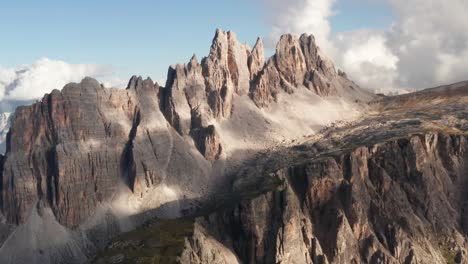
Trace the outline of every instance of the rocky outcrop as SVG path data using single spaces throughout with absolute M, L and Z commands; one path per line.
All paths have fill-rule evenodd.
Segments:
M 247 46 L 239 43 L 234 33 L 217 30 L 212 45 L 209 56 L 202 59 L 201 65 L 195 56 L 185 65 L 170 66 L 166 86 L 160 93 L 161 109 L 169 122 L 181 135 L 192 135 L 198 148 L 206 143 L 197 141 L 206 139 L 203 132 L 208 127 L 211 119 L 221 119 L 230 117 L 233 105 L 232 101 L 235 94 L 240 96 L 248 92 L 250 85 L 250 73 L 248 62 L 250 51 Z M 214 145 L 207 148 L 219 148 Z
M 263 42 L 261 38 L 258 38 L 250 55 L 248 58 L 248 65 L 250 72 L 250 81 L 254 81 L 259 73 L 263 68 L 265 64 L 265 59 Z
M 304 86 L 318 95 L 322 96 L 335 95 L 340 87 L 336 84 L 336 80 L 344 77 L 337 74 L 334 67 L 333 63 L 324 56 L 316 44 L 313 36 L 304 34 L 298 39 L 291 35 L 282 35 L 276 47 L 276 53 L 267 63 L 258 75 L 258 78 L 253 78 L 253 84 L 251 87 L 251 97 L 257 105 L 263 107 L 268 106 L 271 102 L 276 101 L 276 96 L 279 92 L 282 89 L 289 93 L 294 92 L 295 87 Z
M 207 127 L 203 127 L 192 130 L 191 135 L 196 143 L 197 149 L 204 155 L 206 159 L 213 161 L 219 159 L 222 151 L 222 147 L 220 143 L 219 135 L 216 131 L 216 128 L 212 125 Z
M 230 32 L 224 32 L 218 29 L 208 57 L 204 58 L 202 61 L 203 74 L 205 78 L 208 101 L 214 117 L 228 117 L 231 115 L 233 95 L 237 92 L 241 92 L 248 89 L 248 84 L 249 72 L 247 66 L 247 53 L 249 52 L 247 47 L 239 44 L 234 34 Z
M 212 237 L 208 231 L 204 227 L 197 223 L 194 223 L 193 231 L 194 231 L 193 235 L 185 238 L 185 243 L 183 253 L 177 258 L 176 263 L 210 264 L 234 264 L 241 263 L 238 257 L 233 253 L 232 249 L 227 247 Z
M 336 95 L 338 89 L 348 89 L 348 85 L 343 82 L 346 78 L 336 73 L 332 62 L 325 58 L 316 44 L 313 36 L 303 34 L 299 39 L 291 35 L 285 35 L 281 37 L 277 45 L 275 54 L 265 64 L 263 41 L 258 39 L 252 51 L 244 44 L 239 43 L 234 33 L 217 30 L 208 57 L 202 59 L 200 65 L 194 56 L 188 64 L 172 66 L 169 70 L 166 87 L 161 92 L 161 104 L 162 110 L 168 120 L 177 130 L 182 135 L 189 135 L 191 129 L 198 129 L 193 124 L 194 115 L 201 117 L 203 126 L 207 126 L 211 118 L 218 119 L 229 118 L 232 112 L 233 97 L 249 93 L 253 101 L 260 107 L 267 107 L 273 102 L 277 100 L 277 95 L 283 90 L 289 93 L 293 93 L 296 87 L 305 87 L 320 96 Z
M 360 147 L 350 153 L 317 161 L 310 161 L 279 170 L 275 174 L 286 182 L 277 190 L 264 194 L 250 201 L 241 203 L 230 209 L 221 211 L 198 220 L 212 236 L 225 245 L 230 246 L 243 263 L 446 263 L 447 251 L 452 255 L 465 254 L 466 246 L 463 238 L 466 168 L 468 140 L 467 136 L 456 136 L 440 134 L 423 134 L 366 147 Z
M 251 88 L 251 97 L 258 107 L 266 107 L 272 102 L 277 100 L 277 97 L 281 89 L 281 77 L 278 72 L 276 67 L 274 58 L 270 58 L 261 72 L 258 73 L 258 77 Z
M 275 58 L 276 66 L 280 75 L 285 83 L 293 86 L 297 86 L 303 83 L 306 70 L 305 58 L 297 38 L 291 35 L 283 35 L 280 39 L 278 45 L 277 43 Z
M 169 123 L 181 134 L 184 135 L 188 134 L 192 126 L 191 121 L 192 117 L 191 116 L 192 112 L 198 113 L 205 123 L 212 116 L 211 111 L 207 103 L 207 98 L 205 92 L 205 80 L 202 74 L 202 68 L 197 59 L 194 55 L 187 65 L 178 65 L 169 67 L 167 84 L 166 87 L 161 89 L 161 109 Z

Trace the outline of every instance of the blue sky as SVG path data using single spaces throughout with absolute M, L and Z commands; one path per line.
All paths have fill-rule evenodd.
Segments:
M 339 32 L 348 31 L 365 28 L 382 29 L 389 27 L 394 19 L 393 14 L 387 3 L 381 0 L 338 0 L 335 7 L 336 13 L 330 20 L 333 32 Z
M 68 82 L 78 82 L 85 76 L 95 77 L 105 85 L 124 88 L 131 75 L 148 76 L 162 85 L 166 77 L 168 65 L 187 62 L 194 53 L 200 58 L 207 55 L 216 27 L 236 32 L 240 41 L 253 45 L 258 36 L 263 37 L 267 46 L 267 54 L 272 54 L 275 40 L 283 33 L 299 34 L 304 33 L 314 34 L 319 45 L 340 70 L 344 70 L 350 78 L 362 87 L 383 93 L 404 92 L 467 80 L 468 62 L 468 1 L 462 0 L 228 0 L 175 0 L 169 1 L 128 0 L 0 0 L 0 111 L 10 111 L 17 105 L 36 100 L 52 90 L 61 88 Z
M 0 44 L 0 66 L 11 67 L 22 64 L 29 64 L 43 57 L 74 63 L 110 64 L 121 78 L 127 79 L 133 74 L 149 76 L 155 79 L 164 78 L 168 66 L 174 63 L 187 62 L 193 53 L 201 57 L 208 53 L 211 40 L 217 27 L 236 32 L 239 39 L 252 45 L 257 36 L 267 36 L 271 29 L 266 17 L 265 0 L 256 1 L 248 0 L 206 0 L 190 1 L 184 0 L 160 1 L 138 0 L 82 0 L 78 1 L 64 0 L 17 0 L 0 2 L 0 30 L 2 37 Z M 355 30 L 361 28 L 385 28 L 392 22 L 392 15 L 389 8 L 378 0 L 338 0 L 335 6 L 336 15 L 330 20 L 333 32 Z

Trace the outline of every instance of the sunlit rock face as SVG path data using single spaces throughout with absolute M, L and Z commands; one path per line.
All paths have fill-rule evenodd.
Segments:
M 315 134 L 332 122 L 356 119 L 370 107 L 366 103 L 376 98 L 373 94 L 361 89 L 342 75 L 336 74 L 333 64 L 322 55 L 312 36 L 304 35 L 299 38 L 289 35 L 283 36 L 278 42 L 276 54 L 266 60 L 262 42 L 258 40 L 253 49 L 239 42 L 234 33 L 217 30 L 208 56 L 199 61 L 195 55 L 188 63 L 171 66 L 168 71 L 167 83 L 163 87 L 149 79 L 133 76 L 125 89 L 108 89 L 91 78 L 85 78 L 79 83 L 69 83 L 61 90 L 54 90 L 32 105 L 18 107 L 11 121 L 5 156 L 1 156 L 1 206 L 5 237 L 18 226 L 30 225 L 30 217 L 43 217 L 33 209 L 39 204 L 55 222 L 51 226 L 60 226 L 73 231 L 73 250 L 80 248 L 79 254 L 90 252 L 105 245 L 109 238 L 123 231 L 132 229 L 153 216 L 172 218 L 189 214 L 213 198 L 214 194 L 229 187 L 233 180 L 233 175 L 244 162 L 251 159 L 261 151 Z M 5 259 L 15 261 L 14 257 L 0 250 Z M 4 244 L 19 242 L 18 237 Z M 86 248 L 75 247 L 77 243 Z
M 26 212 L 38 200 L 45 200 L 53 210 L 59 222 L 70 227 L 80 224 L 94 213 L 99 203 L 110 200 L 117 192 L 120 183 L 141 198 L 149 189 L 158 185 L 164 180 L 168 183 L 175 179 L 165 177 L 173 170 L 177 170 L 178 184 L 184 184 L 196 192 L 206 185 L 206 171 L 209 163 L 200 155 L 169 126 L 159 108 L 158 87 L 150 79 L 132 78 L 126 90 L 108 89 L 104 88 L 93 79 L 85 79 L 79 84 L 68 84 L 61 92 L 55 91 L 48 95 L 40 102 L 30 107 L 20 107 L 17 111 L 10 130 L 11 135 L 10 142 L 11 150 L 6 156 L 3 175 L 4 191 L 3 209 L 8 221 L 19 224 L 27 218 Z M 191 184 L 190 177 L 199 177 L 198 181 Z M 185 161 L 176 165 L 176 160 Z

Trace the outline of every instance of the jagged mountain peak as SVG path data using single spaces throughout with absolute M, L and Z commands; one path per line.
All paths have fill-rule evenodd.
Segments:
M 142 86 L 145 86 L 154 87 L 158 85 L 154 83 L 150 77 L 148 77 L 145 79 L 142 78 L 142 76 L 137 76 L 135 75 L 131 77 L 126 88 L 127 90 L 132 89 L 136 90 L 141 89 Z
M 248 59 L 248 65 L 250 72 L 250 80 L 253 81 L 255 80 L 258 74 L 263 68 L 265 64 L 265 54 L 263 42 L 261 38 L 259 37 L 256 42 Z
M 196 55 L 197 54 L 193 54 L 193 55 L 190 60 L 188 64 L 189 70 L 194 67 L 197 67 L 199 64 L 198 59 Z
M 209 111 L 208 116 L 216 118 L 227 118 L 231 115 L 233 97 L 248 94 L 258 107 L 267 107 L 273 102 L 277 100 L 277 95 L 282 91 L 293 94 L 297 87 L 305 87 L 319 96 L 327 96 L 331 95 L 340 96 L 353 96 L 354 92 L 349 90 L 351 86 L 359 91 L 360 95 L 354 97 L 366 100 L 372 99 L 372 95 L 361 90 L 355 85 L 350 83 L 344 76 L 336 74 L 335 68 L 332 62 L 323 56 L 312 35 L 303 34 L 298 38 L 290 34 L 283 35 L 278 42 L 275 54 L 265 63 L 263 41 L 259 37 L 252 51 L 245 45 L 239 43 L 234 33 L 230 31 L 226 32 L 218 28 L 212 43 L 209 55 L 201 60 L 200 66 L 195 62 L 193 56 L 188 64 L 178 64 L 169 68 L 166 86 L 168 90 L 165 94 L 173 96 L 173 89 L 189 89 L 189 94 L 193 94 L 195 90 L 201 90 L 197 94 L 204 93 Z M 171 109 L 164 109 L 166 113 L 175 112 Z M 166 98 L 166 101 L 183 99 Z M 167 103 L 163 105 L 170 107 L 174 104 Z

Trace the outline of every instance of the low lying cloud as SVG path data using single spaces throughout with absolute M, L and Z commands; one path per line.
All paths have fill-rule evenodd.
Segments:
M 441 0 L 383 0 L 394 13 L 395 20 L 387 29 L 379 31 L 368 29 L 361 29 L 353 31 L 331 34 L 329 18 L 335 14 L 334 6 L 337 0 L 297 0 L 291 1 L 269 0 L 262 0 L 269 15 L 272 31 L 269 38 L 277 38 L 280 34 L 287 33 L 300 34 L 304 32 L 314 34 L 321 48 L 333 58 L 337 66 L 345 70 L 349 76 L 362 86 L 382 92 L 389 91 L 404 91 L 430 87 L 468 79 L 468 20 L 465 16 L 468 12 L 468 1 L 462 0 L 445 1 Z
M 17 102 L 26 102 L 39 99 L 54 89 L 60 89 L 66 84 L 70 82 L 78 82 L 86 76 L 94 77 L 100 81 L 106 86 L 124 87 L 125 82 L 115 76 L 112 68 L 108 66 L 92 64 L 71 64 L 58 60 L 53 60 L 46 58 L 42 58 L 31 64 L 23 65 L 13 68 L 5 68 L 0 66 L 0 99 L 1 111 L 8 111 L 8 109 L 17 105 Z

